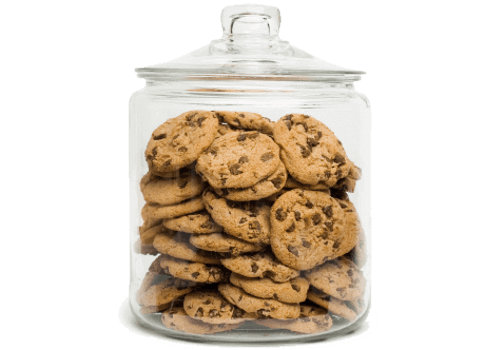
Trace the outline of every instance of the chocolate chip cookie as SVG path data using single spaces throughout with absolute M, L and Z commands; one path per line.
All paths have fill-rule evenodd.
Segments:
M 344 257 L 341 257 L 330 261 L 309 271 L 306 271 L 305 276 L 308 281 L 315 287 L 323 292 L 332 296 L 340 300 L 354 300 L 359 298 L 362 294 L 364 292 L 366 281 L 362 273 L 352 261 Z
M 168 256 L 161 261 L 161 267 L 165 272 L 170 274 L 175 277 L 183 280 L 187 280 L 200 283 L 217 283 L 227 279 L 229 274 L 226 270 L 220 267 L 207 265 L 203 263 L 188 261 Z
M 341 256 L 347 253 L 353 249 L 358 243 L 360 235 L 362 230 L 360 221 L 353 203 L 348 199 L 342 200 L 336 199 L 343 211 L 345 216 L 345 225 L 344 236 L 336 255 Z
M 163 234 L 163 233 L 157 235 L 154 240 L 153 245 L 160 253 L 169 255 L 180 259 L 207 264 L 211 264 L 220 265 L 220 257 L 215 253 L 201 250 L 195 247 L 191 244 L 189 242 L 190 235 L 185 233 L 178 233 L 173 235 Z
M 281 151 L 281 157 L 292 177 L 304 184 L 315 185 L 322 182 L 330 187 L 336 184 L 338 180 L 347 176 L 350 170 L 346 153 L 341 143 L 330 129 L 322 123 L 314 118 L 301 114 L 290 114 L 283 117 L 275 123 L 273 131 L 274 140 L 280 145 Z
M 141 215 L 144 220 L 167 219 L 175 218 L 181 216 L 197 212 L 203 210 L 205 207 L 203 200 L 201 196 L 176 204 L 170 205 L 162 205 L 155 203 L 146 203 L 141 212 Z
M 164 233 L 170 235 L 175 233 L 174 231 L 170 230 L 164 226 L 162 225 L 161 220 L 159 225 L 155 226 L 148 230 L 144 232 L 140 235 L 140 239 L 143 245 L 152 245 L 154 240 L 155 236 L 160 233 Z
M 221 232 L 223 231 L 223 228 L 215 222 L 207 211 L 202 211 L 200 212 L 183 216 L 172 219 L 168 219 L 163 221 L 163 225 L 168 228 L 174 231 L 178 231 L 191 233 L 196 234 L 207 234 Z
M 235 286 L 229 283 L 221 283 L 217 285 L 219 291 L 228 302 L 247 312 L 255 313 L 260 317 L 267 317 L 283 319 L 296 318 L 300 316 L 300 308 L 299 304 L 290 304 L 271 299 L 258 298 L 247 293 L 242 289 Z
M 320 264 L 329 259 L 335 258 L 343 239 L 344 231 L 344 212 L 335 199 L 322 192 L 294 189 L 280 196 L 271 208 L 271 247 L 277 258 L 284 264 L 292 268 L 300 270 L 308 270 Z
M 216 195 L 207 188 L 203 194 L 203 199 L 205 203 L 207 211 L 209 212 L 216 223 L 223 227 L 225 232 L 236 237 L 251 243 L 264 244 L 269 244 L 270 224 L 269 218 L 270 214 L 270 207 L 265 201 L 251 202 L 237 202 L 229 201 Z
M 272 135 L 273 133 L 273 122 L 257 113 L 245 112 L 216 111 L 215 111 L 214 112 L 217 117 L 218 117 L 220 122 L 228 124 L 238 129 L 251 130 L 255 130 L 265 134 Z
M 245 312 L 226 301 L 226 300 L 217 290 L 205 289 L 189 293 L 184 299 L 184 309 L 188 315 L 201 321 L 212 324 L 238 324 L 244 321 Z
M 275 172 L 268 177 L 260 181 L 256 184 L 248 188 L 233 188 L 213 189 L 217 194 L 229 200 L 236 201 L 253 201 L 268 197 L 280 191 L 284 187 L 287 180 L 287 172 L 284 165 L 281 161 L 280 164 Z
M 292 320 L 262 319 L 253 320 L 254 323 L 274 329 L 285 329 L 299 333 L 310 334 L 325 332 L 333 326 L 333 322 L 327 310 L 318 306 L 311 304 L 300 304 L 300 317 Z
M 247 242 L 230 235 L 219 233 L 211 233 L 213 234 L 199 235 L 192 235 L 189 242 L 196 247 L 203 250 L 224 253 L 229 253 L 232 255 L 240 255 L 241 253 L 256 252 L 260 251 L 264 249 L 264 245 Z
M 232 271 L 247 277 L 255 278 L 260 277 L 267 277 L 276 282 L 285 282 L 290 280 L 299 276 L 300 272 L 284 265 L 274 257 L 270 251 L 266 252 L 236 256 L 221 259 L 221 263 L 227 268 Z
M 319 184 L 313 185 L 309 185 L 303 184 L 293 178 L 293 177 L 289 176 L 288 177 L 284 187 L 287 188 L 294 189 L 296 188 L 306 190 L 328 190 L 330 186 L 322 182 L 317 183 Z
M 199 158 L 196 165 L 196 171 L 215 188 L 245 188 L 250 187 L 274 173 L 280 164 L 279 148 L 272 138 L 256 131 L 251 132 L 245 132 L 229 133 L 216 139 L 206 151 Z
M 298 303 L 303 302 L 306 300 L 309 283 L 305 278 L 299 277 L 290 280 L 286 282 L 278 283 L 269 278 L 250 278 L 233 272 L 230 277 L 230 281 L 233 285 L 241 288 L 248 294 L 262 298 L 270 298 L 287 303 Z
M 173 179 L 164 178 L 148 173 L 143 178 L 141 181 L 141 190 L 146 202 L 151 202 L 163 205 L 169 205 L 176 204 L 197 196 L 201 194 L 206 186 L 206 185 L 198 175 L 194 174 L 190 174 L 185 177 L 180 177 Z
M 164 310 L 168 307 L 173 300 L 181 297 L 191 292 L 194 283 L 177 279 L 171 278 L 158 284 L 150 286 L 147 291 L 143 293 L 140 299 L 140 305 L 148 307 L 156 307 L 157 312 Z
M 232 324 L 209 324 L 188 316 L 183 307 L 174 307 L 162 313 L 161 322 L 168 328 L 174 330 L 192 334 L 211 334 L 228 331 L 240 327 L 244 322 Z
M 212 143 L 217 135 L 218 123 L 218 119 L 212 112 L 204 111 L 189 111 L 167 121 L 161 125 L 154 131 L 148 144 L 145 153 L 146 159 L 151 170 L 161 173 L 170 172 L 180 169 L 194 162 Z

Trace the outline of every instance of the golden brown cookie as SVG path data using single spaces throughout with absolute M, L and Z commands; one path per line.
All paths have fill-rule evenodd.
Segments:
M 163 221 L 163 225 L 168 228 L 174 231 L 178 231 L 191 233 L 196 234 L 207 234 L 221 232 L 223 231 L 223 228 L 215 222 L 207 211 L 202 211 L 200 212 L 183 216 L 172 219 L 167 219 Z
M 256 252 L 263 250 L 265 246 L 261 244 L 257 244 L 244 241 L 233 236 L 221 233 L 211 233 L 213 234 L 199 235 L 192 235 L 189 242 L 200 249 L 221 253 L 229 253 L 232 255 L 240 255 L 241 253 Z
M 143 245 L 152 245 L 155 237 L 158 234 L 163 233 L 168 234 L 170 235 L 175 233 L 174 231 L 170 230 L 164 226 L 163 226 L 161 221 L 160 220 L 160 224 L 149 229 L 149 230 L 145 231 L 140 235 L 140 239 Z
M 324 332 L 331 328 L 333 324 L 333 322 L 327 310 L 316 305 L 312 304 L 300 304 L 300 318 L 289 320 L 282 320 L 267 318 L 269 319 L 256 319 L 252 321 L 266 327 L 274 329 L 285 329 L 300 333 L 311 334 Z
M 206 186 L 206 183 L 203 182 L 200 176 L 192 173 L 185 176 L 171 179 L 167 178 L 163 178 L 149 173 L 142 178 L 141 183 L 141 190 L 146 202 L 155 203 L 162 205 L 171 205 L 176 204 L 197 196 L 201 194 Z
M 245 132 L 229 133 L 216 139 L 211 145 L 200 157 L 197 162 L 196 167 L 197 172 L 215 188 L 245 188 L 250 187 L 274 173 L 280 164 L 279 152 L 279 148 L 272 138 L 256 131 L 251 132 Z
M 229 200 L 236 201 L 253 201 L 268 197 L 280 191 L 284 187 L 287 180 L 287 172 L 284 165 L 281 161 L 280 164 L 275 172 L 268 177 L 260 181 L 256 184 L 248 188 L 233 188 L 213 189 L 217 194 Z
M 262 298 L 270 298 L 287 303 L 298 303 L 303 302 L 306 300 L 309 283 L 305 278 L 299 277 L 281 283 L 275 282 L 269 278 L 250 278 L 233 272 L 230 277 L 230 282 L 234 285 L 241 288 L 246 292 L 251 295 Z
M 228 331 L 240 327 L 244 322 L 232 324 L 211 324 L 205 323 L 189 316 L 187 314 L 182 307 L 174 307 L 162 313 L 161 322 L 168 328 L 174 330 L 192 334 L 211 334 Z
M 297 270 L 308 270 L 322 263 L 326 260 L 335 258 L 343 239 L 344 231 L 344 213 L 336 200 L 327 194 L 316 191 L 306 191 L 298 189 L 294 189 L 282 195 L 273 205 L 271 211 L 271 247 L 277 258 L 284 264 Z
M 333 186 L 338 180 L 347 176 L 350 170 L 346 153 L 341 143 L 330 129 L 325 125 L 316 119 L 302 114 L 290 114 L 283 117 L 275 123 L 273 131 L 274 140 L 280 145 L 281 151 L 281 157 L 292 177 L 301 183 L 311 185 L 315 185 L 321 182 L 325 183 L 329 187 Z
M 240 324 L 248 315 L 242 310 L 227 302 L 225 298 L 215 289 L 203 289 L 187 294 L 184 300 L 184 309 L 188 315 L 201 321 L 212 324 Z
M 164 234 L 158 234 L 155 238 L 153 244 L 154 246 L 160 253 L 169 255 L 180 259 L 207 264 L 211 264 L 220 265 L 220 257 L 215 253 L 201 250 L 192 245 L 189 241 L 190 237 L 190 234 L 180 232 L 172 235 Z
M 175 277 L 183 280 L 187 280 L 200 283 L 217 283 L 228 279 L 229 274 L 227 270 L 218 266 L 213 266 L 202 263 L 188 261 L 168 256 L 161 261 L 161 267 L 165 272 L 170 274 Z
M 361 268 L 366 264 L 368 256 L 367 251 L 366 235 L 364 234 L 363 230 L 361 230 L 359 235 L 359 239 L 357 245 L 348 253 L 345 256 L 355 263 L 359 268 Z
M 334 314 L 350 321 L 354 321 L 357 316 L 356 312 L 349 308 L 346 302 L 335 298 L 314 288 L 310 288 L 310 289 L 307 295 L 308 300 L 322 307 L 327 309 Z
M 158 173 L 168 173 L 182 168 L 194 162 L 213 142 L 217 134 L 218 124 L 218 120 L 212 112 L 204 111 L 189 111 L 167 121 L 161 125 L 154 131 L 145 151 L 146 159 L 151 170 Z
M 217 285 L 219 291 L 228 302 L 247 312 L 255 313 L 260 317 L 267 317 L 285 319 L 296 318 L 300 316 L 300 308 L 299 304 L 290 304 L 271 299 L 258 298 L 247 293 L 242 289 L 235 286 L 229 283 L 221 283 Z
M 270 224 L 269 220 L 270 210 L 270 206 L 265 201 L 251 202 L 237 202 L 229 201 L 216 195 L 208 189 L 203 192 L 203 199 L 205 203 L 207 211 L 209 212 L 216 223 L 223 227 L 225 232 L 248 242 L 260 244 L 269 244 Z
M 340 300 L 356 300 L 363 294 L 365 287 L 366 281 L 362 273 L 354 263 L 345 257 L 341 257 L 334 260 L 329 261 L 322 265 L 316 267 L 310 271 L 306 271 L 305 276 L 308 281 L 315 287 L 323 292 L 332 296 Z
M 136 294 L 136 299 L 137 303 L 141 304 L 141 299 L 144 293 L 155 283 L 155 279 L 160 275 L 165 273 L 164 272 L 160 265 L 161 261 L 167 256 L 163 255 L 160 255 L 153 261 L 148 270 L 141 283 L 141 285 Z
M 360 221 L 353 203 L 348 199 L 344 200 L 336 199 L 343 211 L 345 216 L 345 223 L 344 236 L 336 254 L 338 256 L 342 256 L 350 251 L 358 244 L 362 229 Z
M 277 260 L 271 252 L 267 251 L 262 253 L 250 254 L 221 259 L 221 263 L 227 268 L 232 271 L 247 277 L 255 278 L 260 277 L 267 277 L 276 282 L 285 282 L 290 280 L 299 276 L 300 272 L 294 269 L 287 267 Z
M 139 227 L 139 235 L 148 230 L 152 228 L 161 224 L 162 223 L 162 219 L 148 219 L 150 220 L 145 220 L 142 226 Z
M 249 130 L 255 130 L 269 135 L 273 135 L 273 122 L 257 113 L 245 112 L 216 111 L 214 112 L 217 117 L 218 117 L 220 122 L 228 124 L 238 129 Z
M 319 182 L 318 184 L 313 185 L 309 185 L 303 184 L 293 178 L 293 177 L 289 176 L 288 177 L 284 187 L 288 189 L 294 189 L 296 188 L 306 190 L 328 190 L 329 186 L 323 182 Z
M 169 205 L 162 205 L 155 203 L 147 203 L 143 208 L 141 212 L 142 217 L 145 221 L 147 220 L 164 219 L 169 219 L 174 218 L 193 213 L 200 211 L 204 209 L 204 204 L 203 200 L 200 196 L 177 204 Z

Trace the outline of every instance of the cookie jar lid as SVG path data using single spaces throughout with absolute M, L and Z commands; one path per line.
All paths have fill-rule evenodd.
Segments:
M 186 55 L 163 64 L 135 69 L 139 77 L 154 81 L 187 80 L 263 80 L 348 82 L 358 80 L 364 72 L 348 69 L 325 62 L 293 46 L 279 38 L 280 14 L 278 8 L 264 5 L 236 5 L 224 8 L 221 15 L 223 31 L 223 38 L 213 41 L 208 45 Z

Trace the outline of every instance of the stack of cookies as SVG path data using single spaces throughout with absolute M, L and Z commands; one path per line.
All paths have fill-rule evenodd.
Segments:
M 324 332 L 341 319 L 353 321 L 364 311 L 365 278 L 360 270 L 366 261 L 365 239 L 356 210 L 347 193 L 353 191 L 362 173 L 347 156 L 342 144 L 328 127 L 312 117 L 300 114 L 288 114 L 274 123 L 256 113 L 195 110 L 168 120 L 153 132 L 145 153 L 150 171 L 141 178 L 140 188 L 146 202 L 141 213 L 144 223 L 139 229 L 140 236 L 135 245 L 135 253 L 157 255 L 143 279 L 135 300 L 144 314 L 162 312 L 161 319 L 165 327 L 186 333 L 209 334 L 233 330 L 248 320 L 266 327 L 304 333 Z

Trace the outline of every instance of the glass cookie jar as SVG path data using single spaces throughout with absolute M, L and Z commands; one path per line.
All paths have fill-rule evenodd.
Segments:
M 349 332 L 359 327 L 368 313 L 370 302 L 370 109 L 367 98 L 355 90 L 353 84 L 364 72 L 345 69 L 320 60 L 279 39 L 280 14 L 277 8 L 252 4 L 226 7 L 222 13 L 223 36 L 204 47 L 171 62 L 137 69 L 138 76 L 146 80 L 146 86 L 132 95 L 130 102 L 131 272 L 129 304 L 139 323 L 167 336 L 192 340 L 222 342 L 290 342 L 309 341 Z

